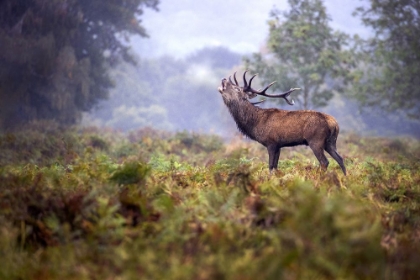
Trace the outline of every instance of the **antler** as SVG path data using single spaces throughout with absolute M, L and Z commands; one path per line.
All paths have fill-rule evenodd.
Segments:
M 258 105 L 264 102 L 265 100 L 266 99 L 255 102 L 249 102 L 253 105 Z
M 232 83 L 231 76 L 229 76 L 229 82 L 232 84 L 236 84 L 234 85 L 239 86 L 239 84 L 236 78 L 236 70 L 233 75 L 234 79 L 234 83 L 233 81 Z
M 272 95 L 270 94 L 265 93 L 268 88 L 272 86 L 275 82 L 275 81 L 271 83 L 262 90 L 258 91 L 252 88 L 251 85 L 252 81 L 257 75 L 258 74 L 253 75 L 249 81 L 248 83 L 246 80 L 246 74 L 249 70 L 246 70 L 243 75 L 244 86 L 243 88 L 244 92 L 250 92 L 254 94 L 261 95 L 267 97 L 280 98 L 284 98 L 289 105 L 294 105 L 294 100 L 291 101 L 286 98 L 295 90 L 300 90 L 300 88 L 292 88 L 288 91 L 281 94 Z M 235 77 L 236 71 L 234 75 L 234 76 L 236 84 L 238 85 Z

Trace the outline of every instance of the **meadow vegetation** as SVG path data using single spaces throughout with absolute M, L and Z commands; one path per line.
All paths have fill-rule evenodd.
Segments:
M 283 148 L 278 171 L 269 176 L 266 151 L 258 144 L 239 137 L 226 141 L 217 136 L 184 132 L 172 133 L 150 129 L 138 130 L 123 134 L 113 130 L 90 128 L 62 129 L 51 123 L 37 123 L 17 132 L 0 134 L 0 279 L 287 279 L 418 279 L 420 272 L 418 257 L 420 253 L 420 141 L 408 138 L 361 137 L 350 133 L 340 135 L 337 147 L 347 166 L 348 176 L 344 176 L 335 161 L 331 160 L 328 172 L 320 172 L 316 158 L 307 147 Z

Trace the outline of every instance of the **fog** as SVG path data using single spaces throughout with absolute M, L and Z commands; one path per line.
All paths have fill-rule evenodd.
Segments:
M 282 10 L 287 9 L 287 1 L 260 0 L 247 2 L 230 0 L 201 2 L 189 0 L 162 1 L 158 12 L 147 9 L 141 19 L 150 38 L 132 37 L 130 41 L 132 50 L 138 61 L 136 66 L 124 64 L 112 70 L 112 74 L 116 84 L 108 100 L 100 102 L 94 110 L 84 116 L 83 125 L 109 126 L 125 131 L 149 126 L 154 128 L 174 131 L 187 130 L 208 133 L 216 133 L 227 137 L 232 136 L 237 132 L 235 125 L 223 103 L 220 95 L 217 90 L 221 78 L 229 76 L 234 71 L 243 71 L 242 58 L 253 53 L 263 50 L 268 33 L 267 21 L 271 10 L 275 8 Z M 328 106 L 317 110 L 331 114 L 337 119 L 342 130 L 363 134 L 392 136 L 409 135 L 420 137 L 420 123 L 405 119 L 397 113 L 386 113 L 379 110 L 360 109 L 356 103 L 337 94 Z M 362 37 L 367 37 L 372 33 L 360 23 L 360 19 L 353 17 L 351 12 L 365 2 L 348 0 L 342 1 L 323 1 L 331 18 L 330 26 L 334 29 Z M 263 106 L 293 110 L 301 108 L 268 102 Z
M 156 57 L 167 55 L 178 58 L 182 58 L 202 48 L 212 46 L 224 46 L 237 53 L 246 54 L 257 52 L 264 46 L 268 31 L 267 23 L 271 9 L 288 10 L 288 1 L 262 0 L 245 2 L 234 0 L 219 0 L 200 2 L 189 0 L 179 0 L 175 1 L 162 1 L 159 7 L 159 13 L 152 10 L 146 10 L 142 20 L 150 38 L 146 39 L 137 37 L 132 39 L 132 48 L 144 57 Z M 349 34 L 357 34 L 362 37 L 367 37 L 370 33 L 352 13 L 356 7 L 363 5 L 364 1 L 344 0 L 325 0 L 324 4 L 332 20 L 331 27 Z

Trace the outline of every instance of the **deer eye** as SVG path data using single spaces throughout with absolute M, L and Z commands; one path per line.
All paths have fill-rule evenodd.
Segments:
M 233 89 L 237 92 L 240 92 L 241 90 L 241 89 L 236 87 Z

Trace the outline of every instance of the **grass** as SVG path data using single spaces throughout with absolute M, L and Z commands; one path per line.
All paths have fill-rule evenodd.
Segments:
M 336 163 L 331 158 L 328 172 L 321 172 L 311 151 L 306 147 L 283 149 L 277 173 L 269 176 L 266 151 L 258 144 L 237 137 L 226 143 L 216 136 L 185 132 L 171 133 L 145 129 L 126 134 L 93 128 L 85 129 L 61 129 L 49 123 L 31 126 L 20 132 L 0 134 L 0 279 L 288 279 L 416 279 L 420 274 L 418 259 L 420 252 L 420 143 L 414 139 L 363 138 L 352 134 L 340 135 L 338 149 L 344 158 L 349 174 L 345 177 Z

